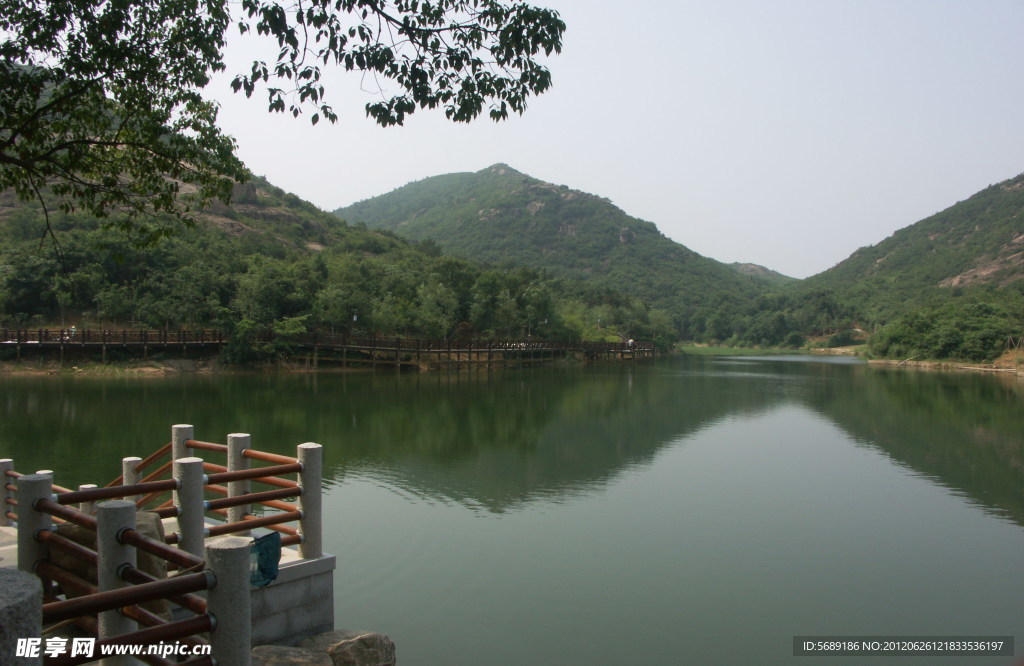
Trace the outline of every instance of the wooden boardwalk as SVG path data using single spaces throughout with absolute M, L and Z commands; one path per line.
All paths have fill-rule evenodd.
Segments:
M 651 342 L 567 342 L 529 339 L 517 340 L 414 339 L 398 337 L 364 337 L 324 333 L 308 333 L 284 337 L 263 336 L 259 341 L 280 343 L 289 351 L 288 355 L 316 368 L 322 366 L 390 366 L 400 369 L 446 369 L 510 367 L 539 364 L 572 357 L 587 361 L 604 360 L 630 360 L 654 357 L 655 349 Z M 217 330 L 75 329 L 0 329 L 0 350 L 12 350 L 18 360 L 27 352 L 57 353 L 63 363 L 66 353 L 98 352 L 104 362 L 110 349 L 130 349 L 147 356 L 152 351 L 187 354 L 191 351 L 219 351 L 228 341 L 228 336 Z

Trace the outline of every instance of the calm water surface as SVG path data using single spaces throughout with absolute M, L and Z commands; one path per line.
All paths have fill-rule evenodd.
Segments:
M 167 440 L 172 423 L 193 423 L 199 440 L 222 441 L 229 432 L 250 432 L 257 448 L 287 453 L 304 440 L 324 444 L 328 489 L 325 547 L 336 555 L 336 625 L 381 631 L 396 639 L 400 664 L 886 664 L 886 658 L 793 658 L 793 635 L 1013 635 L 1024 645 L 1024 384 L 1014 378 L 874 369 L 838 358 L 687 358 L 633 365 L 511 371 L 487 375 L 254 375 L 144 379 L 0 378 L 0 457 L 13 457 L 20 472 L 52 467 L 61 485 L 107 481 L 118 473 L 122 455 L 144 455 Z M 946 658 L 940 664 L 1008 664 L 1012 658 Z M 936 663 L 936 658 L 901 658 L 899 664 Z

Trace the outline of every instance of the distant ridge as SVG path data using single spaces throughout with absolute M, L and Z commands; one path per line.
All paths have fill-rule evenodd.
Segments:
M 522 265 L 545 270 L 567 278 L 605 285 L 642 297 L 671 313 L 683 332 L 695 317 L 705 317 L 725 302 L 743 302 L 770 288 L 772 282 L 747 276 L 725 264 L 702 256 L 664 236 L 654 224 L 629 216 L 605 198 L 538 180 L 500 163 L 474 173 L 458 173 L 425 178 L 388 193 L 333 211 L 347 222 L 392 231 L 411 240 L 432 241 L 447 253 L 499 265 Z

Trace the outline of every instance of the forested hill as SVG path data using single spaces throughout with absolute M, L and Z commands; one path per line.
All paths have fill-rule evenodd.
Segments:
M 611 290 L 558 279 L 534 269 L 517 267 L 497 268 L 441 255 L 433 245 L 412 243 L 386 231 L 354 227 L 257 177 L 235 187 L 231 204 L 218 203 L 198 213 L 198 224 L 184 229 L 171 218 L 155 218 L 139 238 L 117 228 L 117 218 L 100 219 L 83 213 L 64 213 L 50 200 L 48 218 L 36 202 L 18 202 L 11 192 L 0 192 L 0 327 L 81 327 L 218 328 L 231 334 L 232 343 L 224 354 L 228 361 L 243 361 L 275 356 L 280 350 L 258 346 L 255 333 L 272 330 L 283 336 L 308 330 L 423 337 L 522 337 L 606 341 L 634 338 L 669 345 L 676 337 L 668 314 L 648 307 L 646 301 Z M 178 230 L 153 244 L 139 242 L 154 237 L 161 228 Z
M 654 224 L 631 217 L 604 198 L 537 180 L 500 163 L 477 172 L 442 175 L 415 182 L 383 195 L 334 211 L 338 216 L 352 224 L 390 230 L 406 238 L 435 243 L 446 253 L 500 265 L 521 265 L 548 271 L 571 280 L 603 285 L 649 299 L 654 305 L 669 311 L 684 337 L 693 337 L 703 321 L 714 313 L 735 307 L 770 289 L 771 282 L 745 275 L 727 265 L 702 256 L 662 235 Z
M 992 292 L 1014 287 L 1024 280 L 1024 173 L 1014 178 L 992 186 L 934 215 L 902 229 L 875 245 L 859 249 L 848 258 L 831 269 L 802 281 L 799 290 L 825 290 L 833 292 L 848 304 L 856 306 L 871 321 L 884 322 L 911 307 L 966 292 L 983 291 Z

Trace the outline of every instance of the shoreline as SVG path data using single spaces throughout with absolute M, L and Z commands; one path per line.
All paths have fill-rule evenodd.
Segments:
M 898 361 L 894 359 L 868 359 L 867 364 L 874 366 L 904 368 L 919 370 L 979 372 L 1002 373 L 1018 376 L 1024 376 L 1024 370 L 1017 368 L 992 364 L 972 364 L 961 361 L 916 361 L 912 360 Z
M 354 367 L 326 367 L 314 368 L 303 362 L 280 361 L 249 366 L 227 365 L 221 363 L 216 356 L 204 359 L 185 359 L 135 360 L 116 363 L 84 363 L 76 365 L 61 365 L 57 363 L 31 363 L 12 361 L 0 361 L 0 376 L 69 376 L 92 377 L 163 377 L 177 375 L 198 375 L 285 373 L 290 374 L 315 373 L 366 372 L 370 368 Z M 775 353 L 787 352 L 826 356 L 842 355 L 863 358 L 868 366 L 929 371 L 981 372 L 1024 377 L 1024 366 L 994 363 L 974 364 L 963 361 L 946 361 L 879 359 L 867 359 L 847 347 L 824 350 L 774 350 Z M 732 350 L 717 348 L 697 355 L 729 355 Z M 771 354 L 773 350 L 760 349 L 745 351 L 751 353 Z M 681 349 L 676 351 L 685 354 L 687 350 Z

